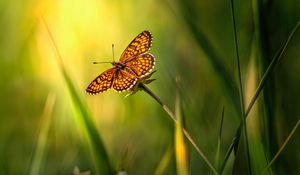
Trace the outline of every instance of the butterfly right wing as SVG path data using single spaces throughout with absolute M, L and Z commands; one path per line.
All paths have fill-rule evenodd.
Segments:
M 149 74 L 153 70 L 155 63 L 155 58 L 152 54 L 148 53 L 144 53 L 146 54 L 142 54 L 130 60 L 125 64 L 127 68 L 129 68 L 140 78 L 144 77 Z
M 136 37 L 131 42 L 126 48 L 123 52 L 120 58 L 120 62 L 125 62 L 129 59 L 135 56 L 137 56 L 148 51 L 150 49 L 152 42 L 152 36 L 150 32 L 148 31 L 143 31 Z
M 87 93 L 92 94 L 96 94 L 101 93 L 107 90 L 112 87 L 114 79 L 117 70 L 114 66 L 113 68 L 109 69 L 106 71 L 102 73 L 92 81 L 89 85 L 86 90 Z

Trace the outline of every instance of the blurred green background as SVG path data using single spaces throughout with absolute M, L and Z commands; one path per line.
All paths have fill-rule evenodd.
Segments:
M 108 162 L 114 171 L 124 170 L 131 174 L 179 174 L 174 147 L 174 124 L 161 107 L 144 91 L 124 99 L 125 93 L 117 93 L 111 90 L 99 95 L 93 96 L 85 94 L 85 88 L 97 75 L 112 66 L 108 64 L 92 65 L 92 61 L 112 61 L 111 43 L 115 44 L 116 59 L 134 37 L 144 30 L 150 30 L 154 37 L 151 52 L 156 58 L 156 73 L 152 76 L 157 80 L 148 85 L 174 112 L 176 87 L 179 87 L 184 124 L 196 143 L 216 168 L 223 161 L 225 153 L 233 138 L 241 119 L 239 93 L 230 1 L 168 0 L 164 1 L 154 0 L 135 1 L 107 0 L 59 0 L 55 1 L 21 0 L 0 1 L 0 78 L 1 82 L 0 97 L 0 174 L 71 174 L 76 165 L 83 171 L 91 170 L 91 174 L 97 174 Z M 259 174 L 276 153 L 300 117 L 300 49 L 300 31 L 296 31 L 276 68 L 271 74 L 247 120 L 248 138 L 253 174 Z M 289 34 L 300 18 L 300 0 L 287 0 L 243 1 L 239 0 L 234 3 L 243 88 L 247 107 L 262 76 L 275 54 L 287 39 Z M 300 131 L 297 131 L 273 165 L 271 174 L 299 174 L 300 151 Z M 90 137 L 102 139 L 109 160 L 103 164 L 97 164 L 85 137 L 92 134 L 84 131 L 84 127 L 97 129 L 97 134 Z M 187 140 L 188 174 L 209 174 L 211 170 Z M 232 154 L 222 174 L 247 174 L 242 164 L 238 164 L 246 160 L 243 154 L 236 156 Z M 78 94 L 71 91 L 57 59 L 57 54 L 41 17 L 43 17 L 47 23 L 62 57 L 63 68 L 68 74 Z M 74 95 L 80 97 L 84 107 L 91 119 L 94 126 L 85 126 L 80 119 L 81 114 Z M 220 157 L 216 159 L 218 137 L 223 106 L 225 110 L 220 151 Z M 175 81 L 175 77 L 180 77 L 179 86 Z

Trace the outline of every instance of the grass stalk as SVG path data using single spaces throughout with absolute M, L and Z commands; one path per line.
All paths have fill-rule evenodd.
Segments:
M 139 88 L 140 88 L 153 98 L 153 99 L 161 105 L 164 110 L 177 126 L 179 123 L 179 122 L 176 118 L 175 114 L 171 111 L 169 107 L 163 103 L 161 99 L 155 94 L 145 85 L 142 83 L 139 84 Z M 189 141 L 201 157 L 211 170 L 217 175 L 219 175 L 218 171 L 216 169 L 203 152 L 197 145 L 187 130 L 183 127 L 181 127 L 182 130 L 185 136 Z
M 175 152 L 176 162 L 177 174 L 182 175 L 187 175 L 189 174 L 188 167 L 188 160 L 187 149 L 185 141 L 183 132 L 181 128 L 185 127 L 184 126 L 183 116 L 182 114 L 181 107 L 181 103 L 180 94 L 178 90 L 178 85 L 177 87 L 176 97 L 175 106 L 175 115 L 178 122 L 178 124 L 174 123 L 175 125 L 175 140 L 174 138 L 175 144 Z M 180 79 L 177 79 L 177 84 L 179 80 Z
M 217 145 L 216 158 L 215 158 L 217 169 L 218 167 L 218 171 L 220 168 L 220 158 L 221 144 L 222 132 L 223 128 L 224 114 L 225 109 L 223 105 L 222 111 L 220 125 L 218 138 Z
M 227 60 L 216 50 L 218 50 L 214 45 L 212 41 L 209 38 L 207 34 L 205 34 L 204 30 L 199 27 L 199 20 L 195 20 L 195 17 L 192 10 L 190 10 L 194 7 L 191 7 L 189 1 L 183 0 L 178 0 L 179 4 L 177 8 L 179 9 L 182 15 L 183 19 L 184 22 L 191 32 L 193 34 L 194 38 L 201 49 L 205 54 L 208 62 L 210 62 L 211 65 L 213 69 L 216 74 L 216 78 L 218 78 L 218 83 L 223 87 L 227 94 L 229 99 L 234 105 L 234 109 L 238 109 L 240 104 L 238 98 L 239 98 L 238 89 L 237 85 L 232 75 L 228 70 L 225 65 L 223 60 Z M 176 10 L 173 1 L 170 1 L 170 4 L 174 9 L 175 12 Z
M 45 157 L 47 146 L 50 127 L 51 123 L 52 115 L 55 103 L 56 98 L 54 94 L 50 93 L 47 98 L 44 108 L 43 114 L 41 118 L 40 125 L 39 135 L 37 140 L 37 144 L 31 165 L 30 172 L 29 174 L 31 175 L 35 175 L 42 174 L 41 169 L 43 161 L 43 160 Z
M 55 52 L 57 56 L 57 61 L 61 71 L 66 83 L 74 105 L 79 115 L 73 115 L 78 118 L 75 118 L 80 126 L 81 131 L 82 131 L 89 146 L 90 150 L 90 155 L 93 160 L 93 162 L 96 171 L 95 174 L 113 174 L 113 170 L 109 160 L 108 154 L 106 150 L 103 142 L 100 135 L 97 130 L 96 126 L 93 122 L 92 117 L 88 110 L 86 105 L 79 94 L 70 76 L 65 68 L 63 64 L 63 60 L 58 48 L 47 24 L 44 18 L 42 18 L 42 22 L 43 22 L 47 30 L 49 36 L 54 48 Z
M 267 80 L 270 75 L 280 61 L 285 50 L 288 44 L 292 38 L 298 28 L 300 24 L 300 20 L 294 27 L 289 35 L 289 36 L 286 41 L 285 41 L 281 47 L 277 52 L 273 58 L 267 69 L 263 75 L 255 92 L 255 93 L 251 99 L 251 100 L 246 110 L 245 115 L 245 119 L 248 116 L 252 108 L 261 92 L 264 87 Z M 230 155 L 238 143 L 239 141 L 243 125 L 242 121 L 236 131 L 236 133 L 232 141 L 232 142 L 227 150 L 224 160 L 221 166 L 220 173 L 222 173 L 228 160 Z
M 252 175 L 251 165 L 251 161 L 249 148 L 248 141 L 248 137 L 246 123 L 246 119 L 245 114 L 243 90 L 241 74 L 240 61 L 239 56 L 239 52 L 237 39 L 237 35 L 235 19 L 234 4 L 233 0 L 231 0 L 231 10 L 233 26 L 234 40 L 234 41 L 236 56 L 238 72 L 239 87 L 240 97 L 241 115 L 243 126 L 244 139 L 246 152 L 247 157 L 248 169 L 249 174 Z
M 292 130 L 289 134 L 285 141 L 284 142 L 275 155 L 265 168 L 262 172 L 261 174 L 265 174 L 263 173 L 266 172 L 277 159 L 278 157 L 286 146 L 287 144 L 290 140 L 300 124 L 300 118 L 295 125 Z
M 171 158 L 173 154 L 173 149 L 169 146 L 165 152 L 162 158 L 158 164 L 158 166 L 155 170 L 153 174 L 156 175 L 160 175 L 164 174 L 165 169 L 166 169 L 170 162 Z

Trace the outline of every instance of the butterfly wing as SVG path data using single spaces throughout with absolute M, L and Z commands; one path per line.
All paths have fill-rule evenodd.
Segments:
M 92 81 L 89 85 L 86 90 L 87 93 L 91 94 L 95 94 L 103 92 L 111 88 L 114 78 L 116 72 L 116 68 L 115 67 L 110 69 L 102 73 Z
M 137 78 L 134 74 L 127 71 L 125 70 L 127 69 L 119 69 L 118 71 L 117 69 L 116 75 L 113 82 L 113 87 L 116 91 L 121 92 L 126 90 L 130 90 L 136 83 L 137 82 Z
M 148 31 L 144 31 L 141 33 L 135 38 L 133 40 L 127 47 L 123 52 L 120 58 L 120 62 L 125 62 L 129 59 L 133 57 L 141 54 L 146 52 L 150 49 L 152 41 L 152 36 L 150 32 Z
M 144 53 L 146 54 L 142 54 L 132 59 L 125 64 L 126 68 L 130 68 L 139 78 L 143 77 L 147 75 L 151 72 L 154 67 L 155 63 L 155 59 L 153 55 L 149 53 Z

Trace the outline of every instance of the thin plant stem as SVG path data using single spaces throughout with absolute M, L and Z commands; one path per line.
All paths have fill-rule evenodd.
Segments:
M 283 53 L 285 52 L 282 52 L 286 49 L 287 45 L 291 39 L 298 27 L 299 27 L 300 23 L 300 22 L 298 22 L 293 29 L 284 45 L 283 45 L 277 53 L 275 57 L 271 62 L 263 76 L 259 84 L 254 96 L 249 104 L 245 114 L 247 117 L 254 104 L 263 87 L 266 82 L 266 79 L 274 68 L 275 68 L 276 63 L 278 63 L 282 57 Z
M 280 61 L 285 50 L 292 37 L 300 25 L 300 21 L 298 21 L 298 22 L 292 30 L 288 38 L 275 55 L 272 60 L 266 71 L 263 75 L 253 97 L 252 97 L 250 102 L 246 110 L 245 114 L 245 118 L 247 118 L 252 108 L 255 103 L 265 84 L 267 79 Z M 237 130 L 236 131 L 235 137 L 233 138 L 232 142 L 227 150 L 223 163 L 222 162 L 220 173 L 222 174 L 223 171 L 225 167 L 227 160 L 228 160 L 231 153 L 238 142 L 240 137 L 243 125 L 243 124 L 242 120 Z
M 293 128 L 292 130 L 282 145 L 278 151 L 272 159 L 265 168 L 262 172 L 261 174 L 265 174 L 263 173 L 266 172 L 275 161 L 281 153 L 286 146 L 289 141 L 297 129 L 300 124 L 300 119 L 299 119 L 296 124 Z
M 218 170 L 221 170 L 219 169 L 220 167 L 220 158 L 221 142 L 223 127 L 224 115 L 225 109 L 223 105 L 222 112 L 220 126 L 218 138 L 218 144 L 217 148 L 216 161 Z
M 231 5 L 232 19 L 233 25 L 234 39 L 234 43 L 235 47 L 237 64 L 238 70 L 239 87 L 240 91 L 240 98 L 241 110 L 242 114 L 241 116 L 243 124 L 243 130 L 245 141 L 246 152 L 247 156 L 248 170 L 250 175 L 252 175 L 251 166 L 251 161 L 249 147 L 248 142 L 247 129 L 246 124 L 244 102 L 243 91 L 241 75 L 240 61 L 239 56 L 239 52 L 237 40 L 237 34 L 235 20 L 234 5 L 233 0 L 231 0 Z
M 155 99 L 155 101 L 159 103 L 171 119 L 177 124 L 179 124 L 179 122 L 176 118 L 174 113 L 172 112 L 168 106 L 164 104 L 160 98 L 150 90 L 147 86 L 140 82 L 139 87 L 140 88 L 143 90 L 154 99 Z M 214 174 L 219 175 L 218 171 L 216 169 L 212 164 L 207 157 L 201 150 L 197 145 L 193 139 L 188 131 L 183 127 L 181 127 L 182 130 L 185 136 L 196 150 L 198 153 L 210 168 L 214 173 Z

